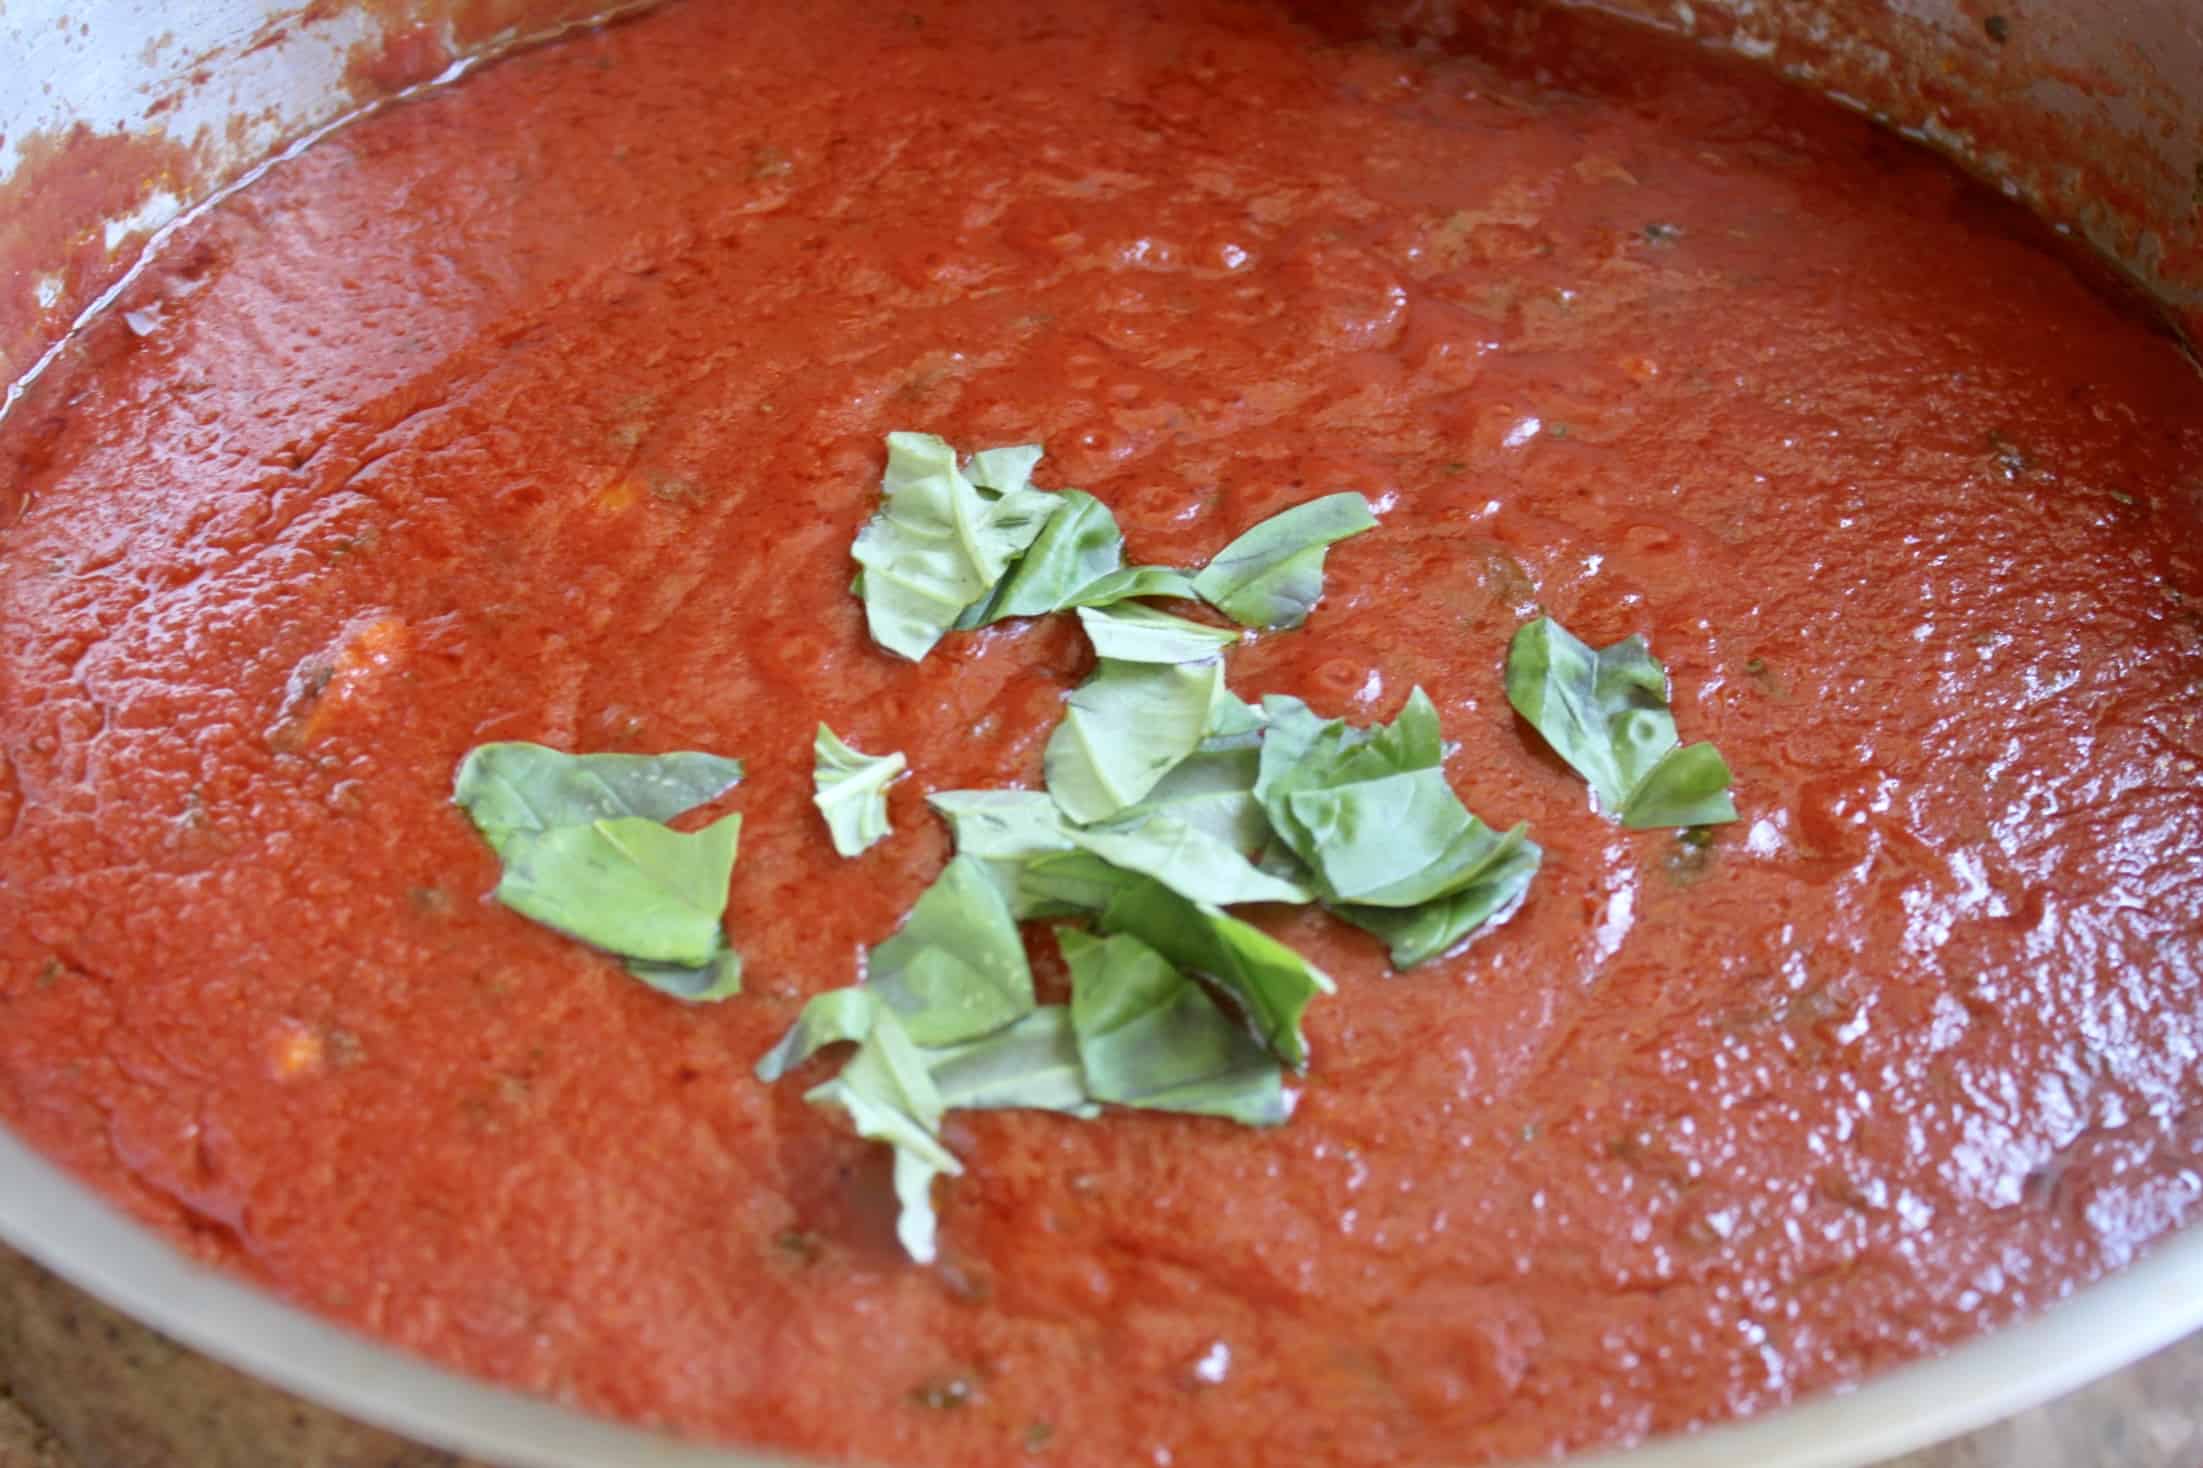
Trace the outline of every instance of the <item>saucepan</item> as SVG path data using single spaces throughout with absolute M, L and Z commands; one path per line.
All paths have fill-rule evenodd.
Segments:
M 12 0 L 0 8 L 0 385 L 24 383 L 178 216 L 358 111 L 531 38 L 603 17 L 603 0 L 230 0 L 171 7 L 138 0 Z M 2203 338 L 2203 6 L 2184 0 L 1604 0 L 1607 8 L 1756 60 L 1957 158 L 2122 270 L 2192 342 Z M 275 1384 L 424 1442 L 512 1465 L 764 1465 L 760 1455 L 676 1443 L 459 1377 L 370 1342 L 200 1266 L 103 1203 L 0 1129 L 0 1239 L 159 1330 Z M 2171 1237 L 2126 1270 L 2021 1324 L 1860 1386 L 1739 1424 L 1595 1458 L 1611 1468 L 1830 1468 L 1866 1464 L 1965 1431 L 2062 1393 L 2203 1327 L 2203 1228 Z M 1508 10 L 1507 0 L 1465 0 L 1436 19 L 1474 26 Z

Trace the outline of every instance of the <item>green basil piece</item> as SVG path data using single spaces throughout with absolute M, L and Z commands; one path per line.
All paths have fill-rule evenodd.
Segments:
M 1019 884 L 1027 905 L 1048 915 L 1101 914 L 1113 899 L 1146 878 L 1119 868 L 1090 852 L 1075 850 L 1035 856 L 1026 861 L 1019 873 Z
M 822 721 L 814 739 L 814 803 L 825 818 L 836 852 L 845 857 L 855 857 L 890 833 L 885 790 L 907 767 L 907 758 L 900 752 L 879 756 L 865 755 L 851 748 Z
M 1140 802 L 1120 813 L 1111 826 L 1133 825 L 1152 815 L 1168 815 L 1204 832 L 1241 853 L 1259 852 L 1271 839 L 1270 825 L 1254 790 L 1259 768 L 1258 747 L 1216 743 L 1213 738 L 1164 775 Z
M 1363 496 L 1348 492 L 1325 496 L 1294 507 L 1258 523 L 1224 547 L 1192 583 L 1202 599 L 1247 627 L 1283 629 L 1301 625 L 1322 595 L 1325 560 L 1328 546 L 1374 527 L 1378 522 Z
M 1506 660 L 1506 684 L 1510 703 L 1591 786 L 1604 813 L 1631 828 L 1716 824 L 1738 819 L 1728 791 L 1729 771 L 1710 743 L 1682 747 L 1671 711 L 1667 674 L 1637 634 L 1595 651 L 1547 616 L 1520 627 L 1511 641 Z
M 1016 922 L 993 879 L 974 857 L 954 857 L 914 906 L 900 931 L 868 952 L 866 987 L 897 1015 L 915 1043 L 933 1048 L 991 1033 L 1035 1008 L 1032 975 Z
M 1066 607 L 1105 607 L 1136 598 L 1159 598 L 1192 601 L 1198 599 L 1191 574 L 1174 568 L 1158 566 L 1130 566 L 1108 573 L 1068 594 L 1064 601 Z
M 700 967 L 713 962 L 725 942 L 721 923 L 742 817 L 731 814 L 697 833 L 681 833 L 643 817 L 620 817 L 548 829 L 512 831 L 500 851 L 505 867 L 495 895 L 521 914 L 608 951 L 650 963 Z
M 892 1011 L 881 1005 L 872 1012 L 869 1026 L 859 1049 L 838 1075 L 810 1090 L 805 1098 L 811 1105 L 843 1110 L 860 1137 L 890 1144 L 895 1150 L 895 1185 L 900 1205 L 897 1233 L 907 1253 L 919 1263 L 932 1263 L 936 1255 L 936 1221 L 930 1198 L 932 1180 L 941 1174 L 961 1175 L 963 1166 L 937 1139 L 944 1105 L 921 1051 L 908 1037 Z
M 1702 742 L 1670 750 L 1646 775 L 1628 800 L 1624 824 L 1638 829 L 1721 824 L 1739 819 L 1728 790 L 1733 776 L 1725 761 L 1711 742 Z
M 985 602 L 968 610 L 957 625 L 967 629 L 1015 617 L 1033 617 L 1082 606 L 1104 606 L 1136 597 L 1194 598 L 1191 577 L 1169 568 L 1124 566 L 1122 534 L 1109 508 L 1082 490 L 1058 491 L 1055 511 L 1031 546 Z
M 1058 493 L 1059 503 L 1028 550 L 983 604 L 966 614 L 965 626 L 977 626 L 1014 617 L 1041 616 L 1064 608 L 1075 591 L 1122 566 L 1122 536 L 1109 509 L 1083 490 L 1067 489 Z
M 1402 971 L 1447 952 L 1477 933 L 1505 921 L 1522 901 L 1541 861 L 1541 851 L 1527 839 L 1525 826 L 1518 824 L 1490 846 L 1467 879 L 1445 895 L 1405 908 L 1333 904 L 1330 910 L 1337 916 L 1387 942 L 1391 964 Z
M 1234 998 L 1265 1047 L 1294 1069 L 1304 1069 L 1309 1055 L 1300 1026 L 1307 1004 L 1317 995 L 1335 991 L 1331 980 L 1293 950 L 1254 927 L 1206 903 L 1185 897 L 1149 877 L 1120 869 L 1086 851 L 1038 857 L 1027 865 L 1022 881 L 1033 898 L 1094 912 L 1102 931 L 1136 936 L 1179 969 L 1206 976 Z
M 961 1044 L 927 1052 L 927 1064 L 945 1106 L 951 1109 L 1038 1109 L 1091 1118 L 1100 1111 L 1088 1089 L 1069 1009 L 1060 1004 L 1041 1007 L 998 1031 Z
M 1117 866 L 1143 873 L 1185 897 L 1219 906 L 1253 902 L 1307 903 L 1314 895 L 1301 883 L 1260 870 L 1247 854 L 1213 832 L 1167 810 L 1153 810 L 1134 821 L 1071 829 L 1070 836 L 1075 845 Z
M 775 1047 L 757 1062 L 755 1072 L 760 1081 L 770 1084 L 809 1059 L 820 1050 L 837 1043 L 861 1041 L 870 1031 L 878 1005 L 877 995 L 861 986 L 825 991 L 807 1001 L 796 1022 Z
M 993 494 L 1006 496 L 1031 491 L 1031 474 L 1044 455 L 1039 444 L 1025 444 L 978 451 L 971 455 L 966 465 L 967 475 L 976 487 Z M 1055 506 L 1051 497 L 1049 513 L 1053 514 Z
M 742 989 L 743 963 L 739 953 L 726 944 L 722 935 L 720 947 L 704 964 L 695 966 L 661 963 L 632 958 L 624 966 L 629 974 L 662 993 L 692 1003 L 716 1002 L 740 993 Z
M 1261 709 L 1240 699 L 1220 682 L 1199 749 L 1205 753 L 1236 749 L 1252 751 L 1259 745 L 1267 720 Z
M 930 1189 L 936 1176 L 961 1174 L 963 1167 L 939 1140 L 940 1122 L 947 1109 L 1025 1108 L 1051 1110 L 1088 1118 L 1098 1111 L 1087 1091 L 1067 1009 L 1059 1005 L 1036 1010 L 993 1032 L 945 1048 L 918 1046 L 897 1014 L 869 985 L 814 995 L 791 1031 L 756 1066 L 760 1079 L 771 1083 L 827 1045 L 855 1041 L 860 1046 L 838 1075 L 805 1093 L 809 1103 L 843 1110 L 859 1135 L 894 1147 L 894 1182 L 899 1204 L 897 1234 L 907 1253 L 919 1263 L 931 1263 L 936 1255 L 936 1223 Z
M 900 432 L 887 434 L 888 460 L 882 483 L 884 505 L 859 531 L 852 552 L 861 569 L 856 587 L 864 602 L 869 630 L 876 643 L 911 661 L 920 661 L 969 608 L 987 598 L 1015 559 L 1033 543 L 1057 508 L 1057 495 L 1030 488 L 1024 481 L 1040 454 L 1035 447 L 987 451 L 974 460 L 987 486 L 976 483 L 959 469 L 954 448 L 934 435 Z
M 1075 611 L 1098 658 L 1126 662 L 1151 663 L 1192 663 L 1219 656 L 1225 649 L 1241 640 L 1241 632 L 1212 627 L 1135 603 L 1100 608 L 1081 606 Z
M 1013 917 L 1020 920 L 1047 914 L 1028 900 L 1018 880 L 1025 864 L 1036 855 L 1074 850 L 1061 809 L 1045 791 L 1005 790 L 940 791 L 928 796 L 928 804 L 948 821 L 957 854 L 979 862 L 1006 902 Z
M 1501 835 L 1468 812 L 1443 774 L 1444 747 L 1436 709 L 1418 686 L 1393 723 L 1362 729 L 1317 717 L 1296 699 L 1272 698 L 1264 703 L 1269 718 L 1255 788 L 1277 836 L 1336 914 L 1388 941 L 1395 966 L 1403 969 L 1435 956 L 1513 913 L 1542 857 L 1521 826 Z
M 540 831 L 624 816 L 666 822 L 725 793 L 743 778 L 740 761 L 700 752 L 676 752 L 651 756 L 619 754 L 572 755 L 531 742 L 499 742 L 479 746 L 468 753 L 457 770 L 452 797 L 495 848 L 513 831 Z
M 1220 659 L 1194 663 L 1136 663 L 1102 660 L 1086 682 L 1068 696 L 1066 713 L 1047 743 L 1043 758 L 1047 789 L 1068 817 L 1081 824 L 1104 820 L 1142 799 L 1168 771 L 1194 752 L 1204 739 L 1224 676 Z
M 1405 907 L 1446 894 L 1497 837 L 1465 810 L 1444 779 L 1437 713 L 1418 686 L 1393 724 L 1366 730 L 1351 729 L 1341 720 L 1328 721 L 1308 737 L 1306 720 L 1295 710 L 1269 737 L 1286 736 L 1284 753 L 1300 752 L 1289 766 L 1272 759 L 1262 789 L 1265 808 L 1276 831 L 1318 878 L 1329 901 Z
M 1072 977 L 1070 1020 L 1086 1090 L 1096 1099 L 1132 1107 L 1222 1117 L 1254 1127 L 1283 1123 L 1289 1111 L 1278 1063 L 1201 990 L 1151 947 L 1126 933 L 1099 939 L 1073 929 L 1059 929 L 1058 938 Z

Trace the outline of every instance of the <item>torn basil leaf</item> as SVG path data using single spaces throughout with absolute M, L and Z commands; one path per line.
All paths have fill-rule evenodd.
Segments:
M 861 986 L 826 991 L 811 997 L 788 1032 L 757 1064 L 754 1070 L 760 1081 L 770 1084 L 830 1045 L 861 1040 L 869 1033 L 878 1003 L 877 995 Z
M 771 1083 L 827 1045 L 855 1041 L 860 1046 L 838 1075 L 805 1093 L 809 1103 L 843 1110 L 860 1136 L 893 1146 L 899 1239 L 913 1260 L 930 1264 L 937 1248 L 930 1186 L 937 1176 L 961 1174 L 963 1167 L 939 1140 L 940 1119 L 948 1109 L 1038 1108 L 1086 1117 L 1099 1111 L 1085 1089 L 1084 1073 L 1065 1006 L 1037 1009 L 1006 1026 L 949 1047 L 918 1046 L 895 1011 L 872 988 L 864 986 L 814 995 L 789 1033 L 756 1065 L 758 1078 Z
M 973 460 L 979 483 L 959 469 L 954 448 L 935 435 L 901 432 L 887 434 L 888 458 L 882 481 L 883 506 L 859 531 L 852 553 L 861 568 L 858 586 L 874 641 L 912 662 L 922 659 L 968 608 L 988 598 L 1015 558 L 1032 544 L 1055 511 L 1058 496 L 1028 487 L 1027 478 L 1040 453 L 1036 447 L 985 451 Z
M 603 818 L 634 817 L 665 822 L 720 796 L 742 779 L 740 761 L 700 752 L 676 752 L 658 755 L 597 754 L 573 755 L 531 742 L 496 742 L 475 747 L 462 761 L 455 776 L 453 799 L 495 848 L 511 833 L 587 824 Z
M 957 854 L 978 861 L 1006 901 L 1013 917 L 1020 920 L 1046 914 L 1025 897 L 1018 878 L 1025 864 L 1036 855 L 1073 850 L 1061 809 L 1045 791 L 1005 790 L 958 790 L 929 794 L 927 803 L 948 821 Z
M 1407 908 L 1333 903 L 1330 910 L 1338 917 L 1377 936 L 1388 945 L 1391 964 L 1401 971 L 1443 954 L 1481 930 L 1505 921 L 1522 901 L 1542 859 L 1540 849 L 1527 839 L 1525 826 L 1518 824 L 1490 846 L 1467 879 L 1447 894 Z
M 1031 617 L 1082 606 L 1104 606 L 1136 597 L 1195 597 L 1190 576 L 1162 567 L 1127 567 L 1124 563 L 1122 534 L 1109 508 L 1079 489 L 1056 493 L 1056 509 L 1033 543 L 985 602 L 968 610 L 957 624 L 967 629 L 1014 617 Z
M 1259 1127 L 1281 1124 L 1289 1113 L 1278 1062 L 1215 1005 L 1208 995 L 1147 944 L 1126 933 L 1099 939 L 1073 929 L 1058 929 L 1058 938 L 1072 977 L 1071 1026 L 1087 1092 L 1099 1100 L 1132 1107 L 1216 1116 Z
M 1032 473 L 1044 455 L 1039 444 L 1025 444 L 977 451 L 970 456 L 966 466 L 968 478 L 979 488 L 997 495 L 1012 495 L 1030 490 Z M 1055 504 L 1051 497 L 1048 513 L 1054 513 Z
M 843 1110 L 860 1137 L 889 1143 L 895 1150 L 895 1183 L 900 1205 L 897 1233 L 907 1253 L 919 1263 L 931 1263 L 936 1255 L 936 1221 L 930 1197 L 932 1179 L 942 1174 L 961 1175 L 962 1166 L 937 1138 L 943 1104 L 920 1049 L 909 1038 L 891 1009 L 876 1007 L 860 1047 L 839 1074 L 805 1093 L 809 1104 Z
M 1232 541 L 1194 579 L 1193 586 L 1202 599 L 1247 627 L 1291 628 L 1302 624 L 1322 595 L 1325 559 L 1329 545 L 1374 527 L 1378 522 L 1363 496 L 1348 492 L 1324 496 L 1294 507 L 1262 521 Z
M 1632 828 L 1712 824 L 1736 820 L 1727 765 L 1710 743 L 1682 747 L 1670 708 L 1668 676 L 1637 634 L 1602 649 L 1592 649 L 1547 616 L 1526 623 L 1511 640 L 1506 661 L 1506 684 L 1510 703 L 1592 787 L 1605 814 Z
M 1176 966 L 1208 977 L 1236 999 L 1264 1045 L 1293 1069 L 1305 1069 L 1309 1055 L 1300 1026 L 1307 1004 L 1318 995 L 1335 991 L 1331 980 L 1296 952 L 1264 932 L 1205 903 L 1187 898 L 1150 879 L 1143 878 L 1111 899 L 1099 919 L 1106 930 L 1138 936 Z
M 1098 658 L 1141 663 L 1190 663 L 1216 657 L 1243 636 L 1235 630 L 1215 628 L 1135 603 L 1129 603 L 1103 608 L 1081 606 L 1075 610 Z
M 1307 1047 L 1299 1026 L 1308 1003 L 1317 995 L 1334 991 L 1332 981 L 1292 949 L 1211 904 L 1185 897 L 1147 876 L 1118 868 L 1089 852 L 1042 856 L 1029 863 L 1022 879 L 1030 897 L 1095 913 L 1104 933 L 1126 932 L 1148 944 L 1176 967 L 1209 978 L 1233 997 L 1268 1050 L 1298 1070 L 1307 1064 Z
M 741 993 L 744 966 L 739 953 L 726 944 L 722 934 L 720 946 L 711 958 L 701 965 L 680 965 L 629 958 L 624 965 L 629 974 L 662 993 L 691 1003 L 714 1002 Z
M 500 901 L 526 916 L 610 952 L 651 963 L 699 967 L 713 962 L 725 940 L 721 923 L 738 842 L 741 816 L 732 814 L 696 833 L 682 833 L 644 817 L 621 817 L 509 834 L 499 852 L 505 865 L 496 893 Z
M 1074 1036 L 1070 1011 L 1063 1005 L 1042 1006 L 1000 1030 L 960 1044 L 927 1052 L 927 1064 L 946 1108 L 952 1109 L 1039 1109 L 1088 1118 L 1100 1114 L 1085 1082 L 1085 1072 Z
M 1141 872 L 1185 897 L 1221 906 L 1251 902 L 1305 903 L 1313 899 L 1310 890 L 1298 882 L 1260 870 L 1247 854 L 1209 830 L 1166 810 L 1153 810 L 1136 820 L 1097 827 L 1073 827 L 1069 834 L 1073 843 L 1115 865 Z
M 819 724 L 814 743 L 814 803 L 825 817 L 835 849 L 844 857 L 856 857 L 890 832 L 885 794 L 887 786 L 907 768 L 907 759 L 900 751 L 880 756 L 865 755 L 849 747 L 824 723 Z
M 1388 941 L 1395 966 L 1405 968 L 1436 955 L 1514 911 L 1542 857 L 1520 826 L 1502 835 L 1484 824 L 1464 808 L 1443 774 L 1444 747 L 1436 710 L 1418 686 L 1393 723 L 1362 729 L 1318 717 L 1297 700 L 1273 697 L 1264 703 L 1269 719 L 1255 788 L 1273 829 L 1335 913 Z
M 1219 682 L 1200 749 L 1204 753 L 1231 749 L 1254 750 L 1259 743 L 1267 721 L 1261 709 L 1240 699 Z
M 1116 896 L 1145 878 L 1115 866 L 1088 851 L 1074 850 L 1032 857 L 1019 872 L 1020 887 L 1028 904 L 1051 915 L 1100 914 Z
M 1132 566 L 1113 571 L 1081 587 L 1068 595 L 1064 604 L 1069 607 L 1108 606 L 1134 598 L 1162 598 L 1192 601 L 1198 599 L 1190 574 L 1174 568 L 1158 566 Z
M 739 761 L 693 751 L 647 756 L 613 754 L 573 755 L 525 742 L 499 742 L 472 749 L 455 774 L 453 798 L 499 855 L 502 868 L 496 896 L 515 911 L 624 958 L 630 974 L 662 992 L 692 1002 L 716 1001 L 741 991 L 742 965 L 720 926 L 741 820 L 732 815 L 693 835 L 675 832 L 663 823 L 724 793 L 742 778 Z
M 915 1043 L 931 1047 L 951 1044 L 991 1032 L 1023 1016 L 1035 1007 L 1033 982 L 1022 939 L 1003 895 L 977 859 L 960 855 L 953 859 L 916 903 L 900 931 L 869 951 L 865 987 L 896 1013 Z
M 1142 799 L 1169 770 L 1195 751 L 1204 739 L 1223 678 L 1220 659 L 1193 663 L 1139 663 L 1102 660 L 1091 677 L 1068 696 L 1065 716 L 1052 734 L 1043 755 L 1047 789 L 1067 816 L 1080 824 L 1104 820 Z
M 1172 816 L 1243 853 L 1258 853 L 1269 840 L 1272 831 L 1253 788 L 1259 771 L 1259 748 L 1230 744 L 1212 747 L 1213 738 L 1165 774 L 1140 802 L 1118 814 L 1112 826 L 1132 825 L 1155 814 Z

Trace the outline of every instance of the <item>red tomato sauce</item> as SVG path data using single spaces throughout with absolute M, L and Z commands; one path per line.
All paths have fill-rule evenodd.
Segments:
M 1618 1441 L 1757 1411 L 1938 1350 L 2057 1299 L 2193 1216 L 2203 1181 L 2203 381 L 2173 341 L 2084 278 L 2038 226 L 1937 160 L 1803 94 L 1602 21 L 1526 22 L 1495 61 L 1378 15 L 1316 28 L 1277 6 L 833 2 L 796 8 L 681 5 L 513 58 L 337 133 L 193 224 L 0 431 L 21 514 L 0 535 L 0 1120 L 201 1255 L 451 1366 L 644 1424 L 890 1463 L 1437 1464 Z M 1048 449 L 1038 480 L 1105 499 L 1143 562 L 1194 564 L 1261 516 L 1339 488 L 1369 495 L 1383 526 L 1338 548 L 1311 623 L 1234 653 L 1231 682 L 1368 721 L 1423 685 L 1445 716 L 1453 786 L 1489 822 L 1527 820 L 1547 859 L 1520 913 L 1455 957 L 1395 977 L 1374 941 L 1311 909 L 1261 919 L 1341 981 L 1309 1014 L 1313 1066 L 1282 1129 L 1161 1115 L 951 1114 L 968 1175 L 938 1184 L 943 1261 L 917 1268 L 896 1250 L 885 1155 L 800 1098 L 831 1060 L 769 1088 L 750 1069 L 812 993 L 848 983 L 948 856 L 927 790 L 1039 781 L 1041 747 L 1088 655 L 1068 617 L 954 637 L 915 667 L 867 642 L 847 559 L 894 427 Z M 581 750 L 713 749 L 750 763 L 728 923 L 749 990 L 721 1006 L 684 1007 L 490 901 L 496 859 L 447 799 L 454 764 L 475 743 L 523 737 Z M 1742 819 L 1704 847 L 1611 825 L 1503 697 L 1506 639 L 1539 606 L 1595 644 L 1642 631 L 1671 671 L 1681 731 L 1728 756 Z M 909 752 L 887 843 L 844 862 L 810 805 L 811 729 L 823 718 L 860 748 Z

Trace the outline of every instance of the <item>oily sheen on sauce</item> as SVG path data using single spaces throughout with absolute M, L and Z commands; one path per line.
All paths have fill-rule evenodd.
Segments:
M 2203 381 L 2171 341 L 2081 278 L 2032 224 L 1940 163 L 1800 94 L 1590 19 L 1526 22 L 1492 61 L 1390 15 L 1298 17 L 1290 6 L 834 2 L 781 9 L 684 4 L 524 55 L 339 133 L 193 225 L 0 430 L 0 466 L 24 508 L 0 534 L 0 1120 L 201 1255 L 435 1360 L 590 1408 L 707 1435 L 889 1462 L 1463 1463 L 1626 1439 L 1762 1409 L 1964 1340 L 2100 1276 L 2193 1214 L 2202 1164 Z M 1310 910 L 1260 918 L 1341 982 L 1307 1019 L 1313 1063 L 1289 1125 L 1263 1132 L 1181 1116 L 953 1115 L 937 1268 L 897 1250 L 884 1156 L 750 1069 L 812 993 L 845 984 L 948 856 L 925 792 L 1027 781 L 1087 653 L 1069 617 L 957 636 L 915 667 L 870 646 L 848 586 L 850 535 L 874 504 L 882 431 L 1048 447 L 1039 482 L 1102 496 L 1142 562 L 1195 564 L 1263 515 L 1336 489 L 1369 495 L 1384 523 L 1335 551 L 1310 625 L 1234 652 L 1233 681 L 1371 722 L 1421 683 L 1444 715 L 1454 788 L 1492 822 L 1529 821 L 1546 863 L 1514 920 L 1455 957 L 1392 977 L 1376 942 Z M 489 901 L 496 861 L 446 800 L 458 756 L 490 739 L 740 756 L 750 778 L 709 810 L 746 817 L 728 917 L 749 987 L 721 1006 L 684 1007 Z M 1741 819 L 1702 847 L 1610 824 L 1505 702 L 1500 657 L 1539 607 L 1597 645 L 1641 631 L 1674 677 L 1678 724 L 1729 757 Z M 860 748 L 909 752 L 889 841 L 845 862 L 810 807 L 811 736 L 822 719 Z

